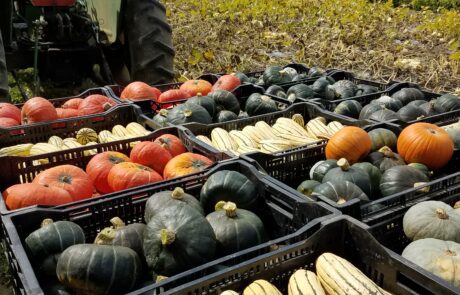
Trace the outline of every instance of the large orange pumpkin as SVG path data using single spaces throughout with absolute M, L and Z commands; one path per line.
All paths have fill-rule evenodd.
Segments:
M 191 98 L 190 97 L 189 93 L 183 90 L 179 89 L 171 89 L 161 93 L 161 94 L 158 99 L 158 102 L 168 102 L 182 100 L 189 98 Z
M 185 175 L 202 171 L 204 170 L 214 162 L 203 155 L 187 152 L 179 155 L 170 160 L 165 167 L 163 174 L 164 179 L 168 179 Z
M 452 157 L 454 149 L 454 144 L 448 133 L 443 129 L 435 125 L 428 123 L 415 123 L 406 127 L 400 134 L 397 141 L 397 149 L 400 156 L 408 163 L 423 163 L 431 169 L 439 169 L 446 165 Z
M 120 96 L 121 100 L 139 100 L 146 99 L 157 100 L 161 93 L 161 92 L 158 88 L 152 87 L 145 83 L 140 81 L 136 81 L 127 85 L 123 90 Z
M 219 90 L 226 90 L 231 92 L 232 91 L 241 84 L 241 82 L 239 78 L 234 75 L 229 74 L 231 75 L 224 75 L 220 77 L 212 87 L 212 91 Z
M 30 124 L 40 122 L 45 122 L 54 120 L 59 119 L 55 108 L 52 103 L 44 98 L 40 97 L 34 97 L 25 102 L 21 110 L 21 119 L 23 124 Z
M 17 121 L 11 118 L 5 117 L 0 117 L 0 127 L 2 128 L 6 128 L 16 126 L 21 124 Z
M 173 158 L 174 157 L 180 154 L 187 152 L 186 148 L 178 137 L 171 134 L 164 134 L 155 139 L 154 142 L 159 144 L 170 152 Z
M 95 95 L 91 95 L 87 97 L 80 103 L 78 111 L 79 111 L 79 116 L 96 114 L 104 112 L 116 105 L 116 103 L 111 99 L 105 96 L 96 94 Z
M 326 159 L 337 159 L 343 158 L 347 159 L 350 164 L 353 164 L 366 157 L 369 152 L 370 152 L 372 143 L 370 138 L 367 132 L 360 128 L 352 126 L 348 126 L 343 128 L 332 136 L 326 146 Z
M 182 90 L 188 93 L 191 97 L 196 96 L 199 92 L 203 95 L 207 95 L 212 89 L 212 84 L 205 80 L 189 80 L 185 82 L 180 86 L 180 90 Z
M 7 208 L 12 210 L 35 205 L 45 205 L 54 206 L 68 203 L 73 201 L 73 200 L 69 192 L 62 188 L 51 186 L 49 187 L 34 183 L 27 183 L 21 184 L 14 185 L 6 189 L 3 193 Z
M 69 118 L 74 117 L 78 117 L 79 114 L 78 110 L 70 108 L 56 108 L 57 114 L 59 119 Z
M 157 182 L 163 180 L 160 174 L 148 167 L 137 163 L 128 162 L 124 162 L 115 165 L 110 171 L 108 175 L 108 182 L 113 191 L 118 191 L 147 184 Z
M 82 98 L 72 98 L 65 102 L 61 107 L 61 108 L 66 109 L 73 109 L 78 110 L 78 109 L 80 105 L 83 100 Z
M 0 103 L 0 118 L 9 118 L 13 119 L 18 122 L 21 122 L 21 111 L 19 108 L 12 104 L 8 103 Z
M 41 172 L 34 178 L 33 183 L 53 187 L 58 187 L 64 189 L 68 191 L 74 201 L 86 199 L 91 197 L 94 190 L 93 183 L 89 176 L 81 168 L 71 165 L 61 165 L 51 168 L 50 168 Z
M 98 192 L 103 193 L 109 193 L 113 191 L 108 182 L 108 175 L 112 167 L 119 163 L 126 162 L 131 162 L 130 158 L 122 153 L 112 151 L 108 151 L 95 155 L 88 163 L 86 169 L 87 173 L 93 182 L 95 187 Z
M 137 143 L 131 151 L 130 156 L 131 161 L 147 166 L 153 169 L 161 175 L 163 172 L 165 166 L 172 158 L 170 152 L 165 148 L 159 144 L 149 141 L 142 141 L 144 142 Z

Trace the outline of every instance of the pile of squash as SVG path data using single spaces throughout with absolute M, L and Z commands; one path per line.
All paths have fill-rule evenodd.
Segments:
M 300 269 L 294 272 L 289 279 L 287 290 L 287 295 L 306 295 L 313 294 L 317 295 L 348 294 L 365 294 L 386 295 L 391 294 L 381 288 L 347 260 L 332 253 L 327 252 L 320 255 L 317 259 L 315 264 L 316 268 L 316 274 L 310 270 Z M 281 295 L 282 293 L 272 284 L 265 280 L 256 280 L 243 290 L 242 295 Z M 219 294 L 222 295 L 238 295 L 239 293 L 231 290 L 227 290 Z
M 70 165 L 61 165 L 46 169 L 38 174 L 31 183 L 26 183 L 14 185 L 6 189 L 2 195 L 9 210 L 17 209 L 34 205 L 59 205 L 90 198 L 94 196 L 115 192 L 188 174 L 202 171 L 212 164 L 212 160 L 202 155 L 188 152 L 179 138 L 170 134 L 164 134 L 152 141 L 144 141 L 137 143 L 131 151 L 129 157 L 123 153 L 112 151 L 103 152 L 93 156 L 86 166 L 86 171 L 76 166 Z
M 460 110 L 460 98 L 451 94 L 444 94 L 435 99 L 429 100 L 422 91 L 417 88 L 412 88 L 403 88 L 389 96 L 385 95 L 377 99 L 372 100 L 370 103 L 364 106 L 356 100 L 346 100 L 341 102 L 335 107 L 334 112 L 339 114 L 358 119 L 370 119 L 376 121 L 381 121 L 400 120 L 404 122 L 408 122 L 455 110 Z
M 307 196 L 321 195 L 339 204 L 343 204 L 352 199 L 357 198 L 365 202 L 388 196 L 410 189 L 419 187 L 422 192 L 430 189 L 425 185 L 430 179 L 433 170 L 439 170 L 449 163 L 454 151 L 454 144 L 448 133 L 444 129 L 430 123 L 415 123 L 405 128 L 398 137 L 391 130 L 380 128 L 367 132 L 359 128 L 350 126 L 342 129 L 333 136 L 326 145 L 326 160 L 316 163 L 310 170 L 310 179 L 305 180 L 298 186 L 297 190 Z M 399 154 L 394 152 L 396 147 Z
M 25 240 L 25 245 L 30 255 L 37 273 L 49 280 L 59 280 L 61 289 L 71 288 L 86 294 L 122 294 L 131 290 L 143 281 L 151 281 L 154 276 L 168 277 L 219 257 L 233 253 L 266 242 L 268 238 L 263 221 L 253 212 L 257 207 L 259 200 L 257 186 L 244 175 L 236 171 L 222 170 L 211 175 L 204 184 L 197 197 L 187 194 L 180 186 L 171 191 L 163 191 L 152 194 L 146 202 L 144 216 L 145 223 L 134 223 L 127 225 L 118 217 L 110 219 L 112 225 L 100 231 L 93 241 L 88 241 L 82 229 L 75 223 L 68 221 L 52 222 L 46 218 L 40 228 L 31 233 Z M 148 277 L 149 270 L 155 275 Z

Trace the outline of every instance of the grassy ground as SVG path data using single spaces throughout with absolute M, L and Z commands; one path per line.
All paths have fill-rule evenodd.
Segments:
M 365 0 L 282 0 L 278 1 L 258 0 L 164 0 L 168 12 L 168 16 L 173 28 L 174 45 L 177 53 L 175 62 L 177 71 L 189 78 L 194 77 L 204 72 L 233 71 L 237 70 L 246 71 L 262 69 L 269 64 L 284 64 L 294 61 L 305 63 L 310 66 L 317 65 L 327 68 L 339 68 L 354 71 L 362 77 L 386 81 L 393 79 L 416 82 L 427 88 L 459 92 L 460 64 L 459 42 L 460 38 L 460 12 L 443 10 L 436 12 L 428 10 L 415 11 L 405 7 L 394 8 L 391 2 L 375 3 Z

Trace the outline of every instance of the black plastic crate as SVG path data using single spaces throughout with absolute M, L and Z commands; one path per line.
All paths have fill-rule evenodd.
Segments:
M 329 121 L 338 121 L 345 125 L 362 127 L 371 124 L 368 120 L 361 120 L 351 119 L 338 114 L 323 110 L 314 104 L 303 102 L 301 103 L 297 103 L 290 106 L 284 110 L 267 114 L 221 123 L 207 124 L 194 123 L 184 124 L 183 127 L 187 128 L 191 137 L 199 135 L 204 135 L 209 137 L 213 129 L 219 127 L 228 131 L 233 130 L 240 130 L 249 125 L 253 125 L 259 121 L 265 121 L 268 125 L 273 125 L 279 117 L 287 117 L 289 118 L 296 113 L 301 114 L 306 122 L 318 116 L 323 117 Z M 235 157 L 232 153 L 225 153 L 228 158 Z M 325 141 L 319 141 L 310 145 L 315 146 L 324 142 Z M 252 155 L 257 154 L 265 155 L 261 152 L 257 152 L 253 153 L 249 153 Z M 207 145 L 211 150 L 218 151 L 213 147 Z
M 293 233 L 297 231 L 302 233 L 303 238 L 315 232 L 321 222 L 339 213 L 323 203 L 307 202 L 281 189 L 267 181 L 254 167 L 243 161 L 232 161 L 220 164 L 209 171 L 175 179 L 159 184 L 151 185 L 132 190 L 128 192 L 111 194 L 109 198 L 92 201 L 83 201 L 69 205 L 64 205 L 53 208 L 33 208 L 13 214 L 2 216 L 2 230 L 5 234 L 6 254 L 13 277 L 13 288 L 17 294 L 43 294 L 39 281 L 40 273 L 35 272 L 23 243 L 26 236 L 39 227 L 41 221 L 45 218 L 51 218 L 56 221 L 61 220 L 70 220 L 79 224 L 85 231 L 87 242 L 92 242 L 99 231 L 110 224 L 109 220 L 117 215 L 127 223 L 143 222 L 143 218 L 146 201 L 151 194 L 166 190 L 172 190 L 176 187 L 181 187 L 187 192 L 193 195 L 197 195 L 207 178 L 215 172 L 223 170 L 232 170 L 237 171 L 245 175 L 256 184 L 260 200 L 257 213 L 263 220 L 271 241 L 210 262 L 204 265 L 169 278 L 167 281 L 171 288 L 183 284 L 204 274 L 210 274 L 215 271 L 215 267 L 228 260 L 241 262 L 267 252 L 272 245 L 296 242 L 300 240 L 293 238 Z
M 381 245 L 370 233 L 367 226 L 347 216 L 337 216 L 321 223 L 321 228 L 305 240 L 239 264 L 234 264 L 230 267 L 210 275 L 204 276 L 174 289 L 168 290 L 162 294 L 206 295 L 219 294 L 225 290 L 232 290 L 241 294 L 245 287 L 255 280 L 263 279 L 272 283 L 284 294 L 288 294 L 288 284 L 290 276 L 298 269 L 306 269 L 314 271 L 316 259 L 325 252 L 333 253 L 349 261 L 381 287 L 393 294 L 459 294 L 460 289 L 454 287 L 424 270 L 412 264 L 397 254 Z M 165 290 L 160 287 L 155 290 L 144 288 L 132 294 L 159 294 Z
M 68 164 L 77 166 L 85 170 L 86 166 L 93 156 L 91 155 L 84 155 L 86 151 L 96 149 L 98 153 L 106 151 L 117 151 L 129 155 L 132 148 L 130 144 L 137 141 L 153 141 L 158 137 L 164 134 L 171 134 L 179 137 L 188 151 L 201 154 L 216 162 L 226 157 L 221 153 L 209 150 L 207 145 L 203 144 L 195 138 L 188 136 L 184 128 L 180 127 L 168 127 L 156 130 L 145 136 L 87 146 L 44 154 L 34 156 L 24 157 L 12 156 L 2 157 L 2 169 L 0 169 L 0 177 L 2 180 L 0 184 L 0 190 L 2 191 L 8 187 L 15 184 L 30 182 L 42 171 L 55 166 Z M 6 214 L 24 210 L 24 208 L 9 211 L 3 198 L 0 193 L 0 214 Z M 38 165 L 34 165 L 34 161 L 39 159 L 46 159 L 49 163 Z M 95 199 L 105 199 L 110 195 L 103 195 Z M 118 123 L 130 122 L 129 120 L 125 121 L 121 120 L 123 118 L 118 118 Z M 133 106 L 125 106 L 131 109 Z

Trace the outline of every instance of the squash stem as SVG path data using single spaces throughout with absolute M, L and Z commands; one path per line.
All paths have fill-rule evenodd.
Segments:
M 392 150 L 387 146 L 385 146 L 381 148 L 380 147 L 379 152 L 382 153 L 385 157 L 390 158 L 394 158 L 395 156 Z
M 426 193 L 430 191 L 430 187 L 429 186 L 424 186 L 427 184 L 426 182 L 419 182 L 414 184 L 414 188 L 418 188 L 418 187 L 423 186 L 422 188 L 418 189 L 418 192 Z
M 115 230 L 111 228 L 105 228 L 99 233 L 98 233 L 95 239 L 94 243 L 100 245 L 104 245 L 111 244 L 116 235 Z
M 161 229 L 160 233 L 160 237 L 162 245 L 165 246 L 170 245 L 173 243 L 174 243 L 176 235 L 175 231 L 166 229 Z
M 48 218 L 44 219 L 41 223 L 41 227 L 44 227 L 48 225 L 53 223 L 53 220 L 51 218 Z
M 169 278 L 167 276 L 157 275 L 155 281 L 157 283 L 167 279 Z
M 436 210 L 436 214 L 438 218 L 443 219 L 449 219 L 449 217 L 447 213 L 444 209 L 440 208 L 437 208 Z
M 183 116 L 187 118 L 190 117 L 192 115 L 192 111 L 190 110 L 186 110 L 182 113 L 185 115 Z
M 460 201 L 458 201 L 454 204 L 453 208 L 456 209 L 460 208 Z
M 337 202 L 338 205 L 346 203 L 346 200 L 344 198 L 340 197 Z
M 168 111 L 165 109 L 161 109 L 159 112 L 160 116 L 166 117 L 168 115 Z
M 103 104 L 103 110 L 105 111 L 109 110 L 112 106 L 110 103 L 107 102 Z
M 114 228 L 118 228 L 126 226 L 125 225 L 125 224 L 121 218 L 117 217 L 112 217 L 114 218 L 110 219 L 110 222 Z
M 182 200 L 185 193 L 183 189 L 179 187 L 176 187 L 171 194 L 171 197 L 174 199 L 178 200 Z
M 346 158 L 342 158 L 337 161 L 337 165 L 343 170 L 341 171 L 348 171 L 350 167 L 350 165 Z

